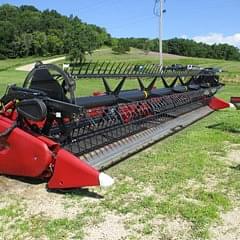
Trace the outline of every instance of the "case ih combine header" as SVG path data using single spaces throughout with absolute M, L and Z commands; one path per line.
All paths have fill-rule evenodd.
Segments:
M 227 107 L 229 105 L 213 96 L 222 85 L 219 81 L 218 70 L 210 68 L 203 69 L 198 67 L 177 65 L 163 68 L 155 64 L 141 65 L 100 63 L 91 63 L 71 64 L 68 73 L 55 65 L 46 65 L 39 63 L 28 75 L 22 87 L 11 86 L 7 88 L 5 95 L 1 99 L 0 126 L 0 174 L 46 179 L 48 189 L 57 189 L 78 188 L 86 186 L 110 186 L 113 182 L 112 178 L 100 171 L 120 160 L 210 114 L 214 110 Z M 76 97 L 76 85 L 80 86 L 82 78 L 93 79 L 102 79 L 106 92 L 84 97 Z M 125 82 L 137 79 L 140 88 L 129 90 L 122 90 Z M 119 79 L 117 86 L 112 90 L 108 83 L 108 79 Z M 144 85 L 142 79 L 149 79 L 148 87 Z M 155 88 L 157 82 L 163 83 L 161 88 Z

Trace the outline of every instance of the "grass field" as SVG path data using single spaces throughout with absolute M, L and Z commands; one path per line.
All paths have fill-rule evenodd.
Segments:
M 93 239 L 127 239 L 131 240 L 144 239 L 148 240 L 153 239 L 171 240 L 230 239 L 239 239 L 240 209 L 240 128 L 239 113 L 231 109 L 216 112 L 199 122 L 173 136 L 166 139 L 137 154 L 107 170 L 108 174 L 114 177 L 116 184 L 110 189 L 90 189 L 71 191 L 65 194 L 51 193 L 46 191 L 43 184 L 28 184 L 0 176 L 0 239 Z M 201 59 L 168 59 L 168 64 L 178 62 L 199 64 L 224 67 L 237 83 L 240 63 Z M 99 59 L 135 61 L 150 61 L 152 57 L 139 53 L 135 50 L 129 55 L 118 56 L 112 55 L 106 49 L 106 53 L 97 52 L 93 55 Z M 14 70 L 15 66 L 5 71 L 0 72 L 1 94 L 5 84 L 15 82 L 20 84 L 25 74 Z M 231 95 L 240 96 L 240 86 L 236 83 L 227 83 L 226 87 L 218 95 L 228 100 Z M 80 93 L 89 93 L 93 90 L 98 90 L 101 84 L 96 80 L 79 82 Z M 157 58 L 153 57 L 153 61 L 157 61 Z

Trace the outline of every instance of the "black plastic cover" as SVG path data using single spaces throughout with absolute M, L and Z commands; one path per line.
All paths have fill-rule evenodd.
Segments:
M 20 102 L 17 106 L 17 111 L 19 114 L 21 116 L 29 120 L 37 121 L 41 121 L 45 119 L 47 115 L 47 108 L 45 104 L 42 100 L 38 99 L 28 99 Z
M 201 88 L 200 85 L 196 84 L 190 84 L 188 87 L 189 90 L 199 90 Z
M 172 88 L 174 92 L 178 93 L 182 93 L 187 92 L 187 87 L 185 86 L 179 85 L 177 85 Z

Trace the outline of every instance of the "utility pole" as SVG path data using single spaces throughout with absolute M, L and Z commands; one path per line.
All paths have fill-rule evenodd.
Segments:
M 160 7 L 159 22 L 159 52 L 160 62 L 160 66 L 164 65 L 163 64 L 163 59 L 162 48 L 162 44 L 163 28 L 163 0 L 160 0 Z
M 163 14 L 167 11 L 164 8 L 163 4 L 165 0 L 155 0 L 154 12 L 154 16 L 155 15 L 159 17 L 159 57 L 161 67 L 163 64 L 163 55 L 162 46 L 163 46 L 162 42 L 163 34 Z M 159 3 L 159 7 L 158 9 L 158 5 Z

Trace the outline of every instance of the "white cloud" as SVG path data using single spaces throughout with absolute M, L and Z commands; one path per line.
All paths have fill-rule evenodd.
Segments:
M 184 34 L 180 36 L 180 38 L 185 39 L 187 39 L 189 37 L 185 34 Z
M 205 36 L 199 36 L 193 37 L 193 41 L 194 40 L 197 42 L 203 42 L 208 44 L 212 44 L 216 43 L 217 44 L 222 43 L 226 43 L 237 47 L 240 48 L 240 33 L 236 33 L 232 35 L 226 36 L 222 35 L 224 34 L 216 33 L 211 33 Z

